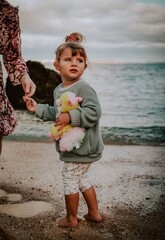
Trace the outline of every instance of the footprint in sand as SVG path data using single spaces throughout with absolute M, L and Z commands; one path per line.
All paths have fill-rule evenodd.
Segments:
M 4 213 L 15 217 L 26 218 L 33 217 L 41 213 L 51 211 L 52 207 L 53 206 L 49 203 L 42 201 L 30 201 L 28 202 L 22 203 L 18 203 L 0 204 L 0 213 Z M 0 198 L 5 197 L 11 202 L 16 202 L 21 200 L 22 199 L 22 195 L 20 194 L 14 194 L 16 193 L 9 194 L 5 191 L 1 189 L 0 190 Z

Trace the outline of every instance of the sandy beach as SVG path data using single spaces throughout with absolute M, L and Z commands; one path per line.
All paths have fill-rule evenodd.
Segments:
M 78 228 L 70 229 L 65 229 L 59 228 L 55 223 L 56 218 L 65 214 L 65 208 L 62 185 L 61 173 L 62 163 L 59 159 L 54 147 L 54 143 L 35 143 L 4 141 L 2 154 L 0 158 L 0 239 L 9 239 L 26 240 L 30 239 L 51 240 L 63 240 L 67 239 L 80 240 L 92 240 L 96 239 L 103 240 L 114 240 L 118 239 L 127 240 L 158 240 L 165 239 L 165 154 L 165 147 L 154 146 L 105 145 L 105 149 L 101 160 L 93 164 L 91 170 L 91 174 L 97 193 L 100 211 L 103 213 L 104 219 L 102 223 L 98 224 L 86 221 L 83 217 L 87 210 L 84 199 L 80 197 L 79 215 L 80 221 Z

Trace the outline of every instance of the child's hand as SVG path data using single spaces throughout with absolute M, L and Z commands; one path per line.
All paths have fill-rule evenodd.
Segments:
M 37 102 L 33 99 L 26 96 L 24 96 L 23 99 L 26 103 L 26 105 L 27 109 L 31 112 L 35 112 L 37 108 Z
M 69 124 L 71 119 L 70 118 L 70 114 L 68 113 L 60 113 L 57 118 L 55 123 L 55 127 L 56 126 L 60 127 L 57 129 L 60 130 L 64 127 Z

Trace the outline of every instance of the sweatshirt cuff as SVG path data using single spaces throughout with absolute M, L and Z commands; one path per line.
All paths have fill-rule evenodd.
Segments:
M 76 110 L 73 110 L 69 111 L 69 112 L 71 119 L 71 125 L 74 127 L 79 127 L 81 125 L 80 118 L 80 112 Z
M 37 108 L 35 114 L 37 117 L 42 118 L 43 118 L 43 116 L 44 108 L 45 104 L 37 104 Z

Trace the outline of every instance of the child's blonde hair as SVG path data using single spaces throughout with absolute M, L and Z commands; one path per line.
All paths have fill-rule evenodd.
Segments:
M 85 49 L 81 44 L 81 41 L 82 43 L 84 39 L 83 35 L 77 32 L 74 32 L 69 35 L 65 37 L 65 42 L 59 46 L 56 50 L 55 55 L 56 53 L 56 61 L 59 61 L 60 59 L 60 57 L 62 53 L 66 48 L 70 48 L 72 51 L 72 56 L 76 56 L 79 53 L 84 59 L 87 65 L 87 55 Z

